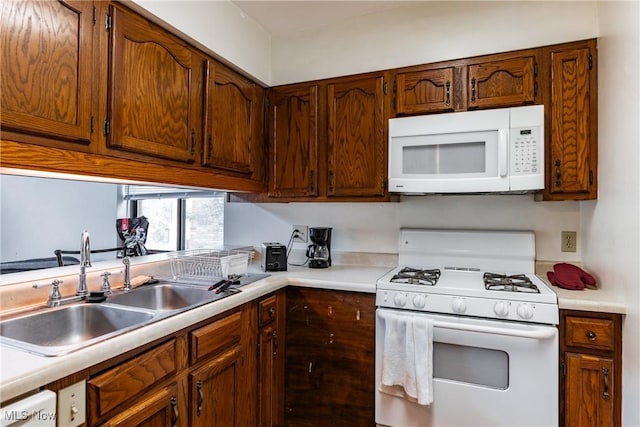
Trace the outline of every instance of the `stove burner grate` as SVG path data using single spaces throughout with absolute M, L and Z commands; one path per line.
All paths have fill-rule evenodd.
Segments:
M 486 290 L 491 290 L 512 292 L 535 293 L 540 293 L 539 289 L 526 275 L 522 274 L 510 275 L 485 272 L 483 277 Z
M 404 267 L 390 279 L 391 282 L 398 283 L 403 283 L 419 285 L 431 286 L 435 286 L 441 274 L 440 269 L 419 269 L 407 267 Z

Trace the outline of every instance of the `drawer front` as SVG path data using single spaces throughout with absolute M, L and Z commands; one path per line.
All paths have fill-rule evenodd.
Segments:
M 174 339 L 135 357 L 124 363 L 99 375 L 88 381 L 88 394 L 90 413 L 93 422 L 123 403 L 130 403 L 132 399 L 141 393 L 152 388 L 157 383 L 163 379 L 177 372 L 176 351 L 176 341 Z
M 240 342 L 241 336 L 241 323 L 242 317 L 240 311 L 228 316 L 203 327 L 197 329 L 190 333 L 190 351 L 191 363 L 194 364 L 206 358 L 214 355 L 228 348 L 232 345 Z
M 259 326 L 261 327 L 271 322 L 277 318 L 277 297 L 274 295 L 270 297 L 260 301 L 258 304 L 258 312 Z
M 614 351 L 614 321 L 609 319 L 602 319 L 568 316 L 566 319 L 566 344 L 569 346 L 583 347 L 593 349 Z

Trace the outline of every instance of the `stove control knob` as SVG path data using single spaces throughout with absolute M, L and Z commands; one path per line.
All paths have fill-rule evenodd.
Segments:
M 420 295 L 415 295 L 413 299 L 413 304 L 415 308 L 421 309 L 425 307 L 426 303 L 426 298 L 424 295 L 418 294 Z
M 507 303 L 503 301 L 500 301 L 495 303 L 494 308 L 494 312 L 497 316 L 502 317 L 507 317 L 509 313 L 509 307 Z
M 528 320 L 532 318 L 534 314 L 534 308 L 532 304 L 527 303 L 523 303 L 518 306 L 517 311 L 518 316 L 522 318 L 523 319 Z
M 457 297 L 453 299 L 452 308 L 455 313 L 462 314 L 466 311 L 467 308 L 466 303 L 464 299 L 459 297 Z
M 395 295 L 393 300 L 394 300 L 395 305 L 401 307 L 405 306 L 405 305 L 407 301 L 407 297 L 405 294 L 399 293 Z

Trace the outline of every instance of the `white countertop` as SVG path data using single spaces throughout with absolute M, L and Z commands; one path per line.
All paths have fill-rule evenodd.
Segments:
M 286 272 L 272 272 L 270 277 L 244 286 L 240 293 L 185 312 L 63 356 L 53 357 L 45 357 L 0 345 L 0 402 L 37 389 L 42 386 L 136 348 L 144 344 L 170 334 L 289 285 L 370 293 L 375 293 L 377 279 L 381 277 L 389 271 L 390 267 L 355 266 L 351 265 L 336 265 L 326 269 L 311 269 L 304 267 L 292 267 Z
M 335 265 L 327 269 L 310 269 L 306 267 L 290 267 L 288 272 L 270 272 L 271 276 L 243 287 L 240 293 L 123 334 L 119 336 L 63 356 L 53 357 L 44 357 L 0 345 L 0 401 L 4 401 L 39 388 L 47 384 L 136 348 L 144 344 L 163 337 L 270 293 L 290 285 L 335 290 L 375 293 L 377 280 L 393 268 L 387 267 L 344 265 Z M 596 290 L 572 291 L 551 286 L 558 296 L 559 309 L 563 309 L 625 313 L 627 306 L 612 293 L 602 289 Z M 540 276 L 545 282 L 547 277 Z

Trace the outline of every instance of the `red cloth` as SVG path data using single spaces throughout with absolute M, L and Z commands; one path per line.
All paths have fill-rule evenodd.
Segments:
M 566 263 L 559 263 L 554 265 L 554 272 L 547 272 L 547 277 L 552 284 L 565 289 L 576 290 L 582 290 L 586 287 L 596 287 L 596 281 L 593 276 L 590 275 L 580 268 L 574 265 Z

